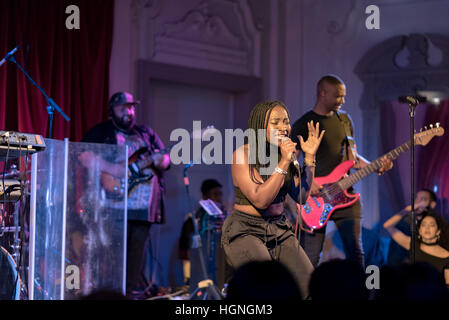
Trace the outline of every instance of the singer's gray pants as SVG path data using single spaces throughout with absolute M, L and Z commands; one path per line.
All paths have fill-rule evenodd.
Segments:
M 307 298 L 309 294 L 308 286 L 311 274 L 314 269 L 310 261 L 295 236 L 293 231 L 293 227 L 284 214 L 276 217 L 265 218 L 251 215 L 238 211 L 234 210 L 232 214 L 227 217 L 222 228 L 222 243 L 228 263 L 235 269 L 251 261 L 265 261 L 274 260 L 279 262 L 287 268 L 295 279 L 301 292 L 303 299 Z

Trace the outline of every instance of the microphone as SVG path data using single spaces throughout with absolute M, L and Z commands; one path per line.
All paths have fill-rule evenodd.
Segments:
M 291 155 L 291 159 L 294 165 L 298 171 L 299 172 L 300 172 L 300 168 L 299 163 L 294 152 Z M 283 137 L 282 139 L 282 143 L 288 140 L 292 140 L 288 137 Z
M 187 164 L 185 164 L 184 168 L 185 170 L 189 168 L 194 166 L 195 164 L 194 165 L 193 161 L 191 161 Z
M 184 177 L 184 183 L 187 187 L 190 183 L 189 182 L 189 179 L 187 175 L 187 169 L 194 166 L 194 165 L 193 161 L 190 161 L 189 163 L 184 166 L 184 171 L 183 169 Z
M 404 103 L 410 104 L 417 105 L 420 103 L 426 102 L 427 101 L 426 97 L 420 96 L 400 96 L 398 99 L 399 102 Z
M 17 51 L 21 44 L 18 45 L 12 50 L 8 53 L 7 54 L 0 62 L 0 66 L 4 64 L 11 56 L 15 54 L 16 50 Z

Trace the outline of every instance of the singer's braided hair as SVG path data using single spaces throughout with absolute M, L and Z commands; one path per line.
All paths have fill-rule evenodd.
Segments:
M 272 111 L 276 106 L 280 106 L 286 111 L 289 118 L 291 118 L 287 108 L 283 102 L 279 101 L 264 101 L 256 104 L 250 113 L 248 121 L 248 129 L 254 130 L 256 137 L 255 136 L 256 146 L 250 146 L 249 150 L 255 151 L 257 155 L 259 149 L 259 145 L 263 144 L 268 142 L 265 134 L 263 141 L 259 141 L 258 130 L 263 129 L 267 129 L 269 119 Z M 254 171 L 255 168 L 258 172 L 262 165 L 259 160 L 259 156 L 255 156 L 256 163 L 250 163 L 249 166 L 250 176 L 252 181 L 258 184 L 262 184 L 263 183 L 255 178 Z M 267 151 L 271 150 L 267 144 Z

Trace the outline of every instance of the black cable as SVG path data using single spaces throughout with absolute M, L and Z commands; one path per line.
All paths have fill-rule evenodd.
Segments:
M 23 253 L 23 246 L 24 241 L 21 241 L 20 246 L 19 256 L 19 260 L 17 269 L 16 282 L 15 280 L 14 290 L 16 289 L 18 284 L 20 273 L 21 267 L 22 269 Z M 22 224 L 20 220 L 21 215 L 19 211 L 19 220 L 20 232 L 19 239 L 21 239 L 24 235 L 25 234 L 23 229 Z M 21 286 L 19 282 L 19 286 L 18 290 L 20 295 Z M 23 207 L 23 206 L 21 206 L 20 209 L 21 212 Z M 18 293 L 14 292 L 14 296 L 15 295 Z
M 2 220 L 2 230 L 1 235 L 3 236 L 4 233 L 3 226 L 5 222 L 5 209 L 7 201 L 6 196 L 5 180 L 6 170 L 7 165 L 9 156 L 10 146 L 9 133 L 8 131 L 6 136 L 7 144 L 7 151 L 4 164 L 2 181 L 3 193 L 3 201 Z M 13 286 L 12 290 L 11 297 L 14 297 L 15 290 Z
M 19 245 L 20 249 L 18 253 L 19 255 L 19 261 L 17 262 L 16 271 L 16 278 L 14 282 L 14 285 L 12 289 L 12 300 L 17 294 L 16 290 L 19 280 L 19 278 L 22 260 L 22 250 L 23 246 L 21 242 L 16 242 L 17 240 L 14 236 L 13 246 L 14 254 L 17 255 L 16 248 L 17 245 Z M 17 132 L 17 137 L 19 145 L 18 170 L 20 174 L 21 171 L 21 166 L 22 146 L 22 142 L 21 138 Z M 18 215 L 17 220 L 18 222 L 16 228 L 20 228 L 20 230 L 21 230 L 20 233 L 22 233 L 22 228 L 21 228 L 20 227 L 21 223 L 20 222 L 20 214 L 18 210 L 17 213 L 19 216 Z M 19 205 L 19 202 L 22 201 L 23 195 L 22 183 L 21 185 L 20 183 L 21 194 L 17 205 Z M 20 241 L 21 236 L 19 234 L 18 237 Z M 20 294 L 20 287 L 19 289 L 19 296 Z M 16 234 L 17 230 L 15 230 Z
M 154 270 L 153 269 L 153 261 L 157 262 L 156 263 L 156 265 L 159 269 L 159 271 L 160 273 L 162 269 L 163 271 L 162 263 L 155 257 L 153 253 L 153 249 L 152 245 L 151 236 L 150 236 L 148 245 L 149 249 L 150 259 L 150 273 L 151 279 L 149 279 L 150 283 L 151 286 L 153 280 L 153 278 L 152 280 Z M 156 277 L 158 276 L 156 273 Z
M 2 181 L 3 193 L 3 200 L 2 217 L 2 225 L 4 225 L 5 217 L 5 210 L 6 202 L 5 183 L 5 178 L 7 163 L 9 155 L 10 145 L 9 136 L 9 132 L 7 132 L 6 139 L 8 144 L 6 156 L 3 171 Z M 3 228 L 2 226 L 2 231 L 0 235 L 3 235 Z
M 27 149 L 25 157 L 24 184 L 23 189 L 22 189 L 24 193 L 24 205 L 20 208 L 22 212 L 19 214 L 19 218 L 22 217 L 22 226 L 20 230 L 20 238 L 26 240 L 26 228 L 25 230 L 26 224 L 26 217 L 28 201 L 27 194 L 26 182 L 28 179 L 28 172 L 29 154 L 30 156 L 28 149 Z M 22 258 L 22 254 L 23 246 L 22 244 L 21 251 L 21 256 Z M 27 301 L 28 299 L 28 292 L 26 289 Z M 27 275 L 27 272 L 24 272 L 24 276 L 28 276 Z M 28 257 L 29 255 L 29 249 L 28 251 Z M 20 224 L 20 219 L 19 221 L 19 226 Z M 27 281 L 29 279 L 26 277 Z M 23 287 L 26 288 L 27 290 L 27 287 Z M 23 283 L 23 278 L 22 281 Z
M 153 251 L 151 237 L 151 235 L 150 234 L 148 241 L 149 242 L 148 245 L 150 257 L 150 277 L 149 281 L 152 282 L 153 270 L 153 258 L 154 260 Z
M 21 213 L 23 210 L 24 206 L 22 205 L 24 197 L 23 198 L 25 187 L 19 176 L 19 185 L 15 184 L 8 187 L 8 190 L 13 187 L 13 190 L 9 191 L 9 200 L 11 200 L 10 194 L 18 185 L 20 192 L 20 197 L 18 201 L 18 206 L 20 202 L 20 208 L 17 212 L 18 215 L 16 228 L 20 228 L 20 233 L 17 240 L 14 236 L 13 248 L 15 256 L 17 254 L 16 249 L 16 245 L 20 245 L 19 256 L 19 260 L 17 261 L 16 272 L 16 277 L 12 291 L 11 295 L 12 299 L 18 294 L 16 290 L 19 283 L 19 296 L 21 287 L 19 281 L 23 258 L 23 243 L 25 242 L 20 240 L 20 239 L 24 238 L 25 234 L 24 229 L 24 219 L 21 219 L 23 215 Z M 18 159 L 19 173 L 20 175 L 21 169 L 22 145 L 22 138 L 18 134 L 17 136 L 19 144 L 19 155 Z M 28 156 L 28 149 L 25 156 L 25 180 L 27 176 Z M 5 188 L 3 193 L 6 193 Z M 15 242 L 19 239 L 20 242 Z M 9 150 L 9 143 L 8 145 L 8 152 Z M 18 232 L 16 229 L 14 233 Z
M 302 174 L 301 170 L 298 172 L 299 176 L 299 199 L 301 203 L 302 201 Z M 304 205 L 300 203 L 300 209 L 298 213 L 298 215 L 299 223 L 301 224 L 302 205 Z M 298 233 L 298 237 L 297 235 L 298 242 L 300 239 L 300 232 L 296 227 L 296 229 Z M 306 174 L 305 171 L 306 170 L 303 170 L 304 174 Z
M 19 239 L 23 239 L 20 243 L 19 259 L 18 263 L 16 280 L 15 282 L 14 289 L 18 288 L 17 287 L 17 283 L 19 280 L 20 275 L 20 271 L 22 267 L 23 259 L 23 249 L 25 241 L 25 220 L 26 202 L 27 204 L 26 197 L 26 192 L 25 183 L 19 179 L 21 183 L 21 194 L 20 205 L 21 203 L 20 209 L 18 212 L 18 226 L 20 229 Z M 28 161 L 29 153 L 27 149 L 25 156 L 24 182 L 26 180 L 28 175 L 27 171 L 28 165 Z M 19 142 L 20 153 L 19 151 L 19 173 L 22 171 L 20 167 L 21 161 L 20 163 L 21 155 L 21 146 Z M 19 285 L 19 292 L 21 289 L 21 285 Z M 15 296 L 18 293 L 14 292 L 14 293 Z

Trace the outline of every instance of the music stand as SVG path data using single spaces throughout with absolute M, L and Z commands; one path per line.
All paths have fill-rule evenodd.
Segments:
M 223 300 L 218 288 L 214 284 L 212 280 L 208 278 L 205 265 L 202 249 L 201 237 L 199 233 L 199 229 L 194 212 L 189 190 L 189 179 L 187 173 L 187 169 L 193 165 L 191 164 L 187 164 L 184 169 L 184 182 L 186 189 L 187 199 L 188 203 L 188 207 L 192 213 L 192 221 L 194 229 L 194 233 L 192 237 L 192 242 L 191 249 L 197 250 L 199 255 L 201 271 L 202 278 L 203 280 L 198 282 L 198 284 L 196 288 L 190 296 L 189 300 L 194 300 L 198 297 L 202 296 L 201 300 L 207 300 L 208 296 L 212 297 L 216 300 Z M 201 291 L 205 291 L 204 293 Z

